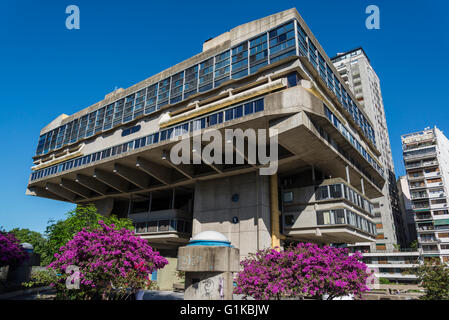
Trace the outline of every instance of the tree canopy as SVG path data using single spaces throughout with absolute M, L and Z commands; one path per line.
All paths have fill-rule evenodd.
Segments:
M 425 294 L 419 299 L 428 300 L 449 300 L 449 267 L 445 264 L 440 261 L 438 257 L 429 261 L 425 261 L 425 263 L 413 269 L 412 273 L 416 274 L 419 280 L 421 285 L 425 290 Z
M 33 244 L 34 252 L 39 254 L 41 255 L 41 259 L 45 259 L 45 248 L 46 242 L 47 242 L 45 238 L 41 233 L 24 228 L 25 229 L 19 228 L 15 228 L 9 231 L 9 232 L 13 234 L 18 240 L 21 243 L 30 243 L 32 246 Z
M 134 228 L 131 219 L 119 218 L 114 215 L 107 217 L 105 217 L 98 213 L 96 207 L 93 205 L 89 205 L 83 206 L 79 205 L 75 209 L 68 212 L 65 219 L 56 221 L 50 220 L 45 232 L 47 240 L 42 253 L 43 257 L 41 260 L 43 265 L 47 265 L 54 261 L 55 259 L 54 255 L 59 252 L 59 249 L 72 239 L 76 233 L 83 230 L 83 228 L 98 229 L 101 227 L 98 221 L 103 221 L 106 226 L 114 225 L 115 230 L 123 229 L 133 230 Z

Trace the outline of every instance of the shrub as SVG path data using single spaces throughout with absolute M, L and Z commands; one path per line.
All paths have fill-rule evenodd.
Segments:
M 54 261 L 54 254 L 71 239 L 73 238 L 76 233 L 87 227 L 94 228 L 100 228 L 99 221 L 103 221 L 107 225 L 114 225 L 116 229 L 127 228 L 125 229 L 134 230 L 134 229 L 131 219 L 119 218 L 113 215 L 105 217 L 98 213 L 96 207 L 91 204 L 87 205 L 79 205 L 73 210 L 69 211 L 66 215 L 66 219 L 57 221 L 50 220 L 45 232 L 47 240 L 42 250 L 41 265 L 45 266 Z
M 169 262 L 153 250 L 146 240 L 136 236 L 132 231 L 125 229 L 115 230 L 115 225 L 108 226 L 102 221 L 98 221 L 100 228 L 84 228 L 79 232 L 64 246 L 59 249 L 60 253 L 55 254 L 56 260 L 48 266 L 61 274 L 59 281 L 55 283 L 58 293 L 57 297 L 64 299 L 126 299 L 136 293 L 140 288 L 151 287 L 149 276 L 152 272 L 165 266 Z M 74 289 L 70 290 L 66 288 L 67 268 L 72 265 L 79 268 L 80 290 Z
M 362 293 L 368 291 L 366 281 L 369 275 L 366 270 L 366 265 L 360 261 L 362 256 L 358 253 L 349 256 L 348 250 L 325 246 L 321 248 L 314 244 L 306 244 L 300 243 L 295 247 L 291 247 L 283 251 L 272 249 L 261 250 L 240 263 L 244 269 L 237 274 L 235 294 L 243 294 L 245 298 L 252 297 L 259 300 L 285 297 L 308 298 L 322 299 L 324 295 L 328 295 L 327 299 L 349 295 L 353 295 L 360 298 Z
M 416 274 L 420 283 L 420 286 L 425 289 L 425 294 L 419 298 L 425 300 L 449 300 L 449 266 L 446 264 L 441 262 L 438 258 L 434 258 L 417 267 L 413 268 L 410 273 Z
M 0 230 L 0 267 L 6 266 L 8 265 L 13 267 L 21 263 L 29 258 L 28 253 L 22 248 L 18 239 L 12 233 L 8 233 Z

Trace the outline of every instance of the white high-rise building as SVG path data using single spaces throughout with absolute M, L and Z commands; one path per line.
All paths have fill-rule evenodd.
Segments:
M 404 233 L 393 161 L 386 119 L 379 78 L 371 65 L 370 61 L 366 54 L 362 48 L 358 48 L 347 52 L 339 54 L 332 60 L 340 75 L 349 87 L 375 127 L 376 137 L 376 144 L 381 154 L 380 160 L 384 168 L 386 182 L 383 188 L 382 192 L 384 196 L 373 200 L 375 211 L 375 220 L 377 231 L 377 235 L 376 244 L 366 244 L 366 246 L 370 245 L 371 249 L 382 250 L 394 250 L 397 243 L 404 247 L 406 242 Z
M 402 136 L 403 155 L 410 191 L 410 195 L 414 212 L 418 237 L 419 246 L 424 259 L 434 257 L 440 257 L 442 261 L 449 262 L 449 212 L 448 208 L 449 158 L 449 140 L 437 127 L 419 132 L 408 134 Z

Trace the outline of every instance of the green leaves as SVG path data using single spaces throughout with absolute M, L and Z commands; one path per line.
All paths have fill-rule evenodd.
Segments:
M 427 261 L 422 265 L 413 269 L 412 273 L 416 274 L 422 286 L 425 290 L 425 295 L 420 298 L 426 300 L 449 300 L 449 267 L 441 262 L 438 258 Z
M 134 229 L 131 219 L 119 218 L 113 214 L 109 217 L 105 217 L 98 213 L 96 207 L 92 204 L 84 206 L 77 206 L 77 208 L 67 213 L 67 219 L 58 221 L 50 220 L 45 232 L 47 239 L 47 241 L 43 250 L 43 256 L 41 260 L 41 265 L 47 265 L 54 261 L 54 257 L 55 253 L 58 253 L 60 248 L 73 238 L 75 234 L 83 229 L 88 227 L 96 229 L 100 228 L 98 221 L 102 220 L 106 225 L 110 225 L 114 224 L 116 230 L 124 228 L 130 230 Z
M 41 259 L 44 259 L 45 255 L 46 254 L 44 249 L 47 241 L 43 236 L 43 235 L 38 232 L 27 229 L 14 228 L 9 232 L 12 233 L 18 239 L 20 243 L 25 243 L 23 242 L 29 243 L 33 245 L 34 251 L 36 253 L 41 254 Z

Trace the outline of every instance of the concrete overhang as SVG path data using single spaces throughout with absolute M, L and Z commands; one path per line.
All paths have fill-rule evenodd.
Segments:
M 116 197 L 126 199 L 132 194 L 144 197 L 150 190 L 159 190 L 179 185 L 190 184 L 199 179 L 205 180 L 253 171 L 258 169 L 262 165 L 240 165 L 217 167 L 205 164 L 201 165 L 175 165 L 162 157 L 163 153 L 169 151 L 178 141 L 165 140 L 155 144 L 136 149 L 82 166 L 29 182 L 27 194 L 38 195 L 46 197 L 48 193 L 30 192 L 31 188 L 36 187 L 45 188 L 46 182 L 61 185 L 61 178 L 68 179 L 90 189 L 93 193 L 91 198 L 87 199 L 76 192 L 73 202 L 84 203 L 109 197 Z M 248 128 L 259 129 L 279 129 L 278 141 L 285 155 L 279 162 L 279 171 L 285 166 L 290 166 L 296 163 L 314 164 L 335 177 L 346 177 L 345 165 L 350 168 L 351 185 L 361 190 L 361 179 L 365 179 L 365 193 L 370 198 L 381 196 L 381 191 L 374 185 L 355 167 L 344 158 L 325 141 L 314 128 L 306 112 L 323 116 L 322 102 L 302 87 L 298 86 L 264 96 L 265 106 L 264 111 L 213 126 L 218 130 L 237 128 L 244 130 Z M 125 181 L 130 184 L 125 189 L 122 185 Z M 84 177 L 80 182 L 79 176 Z
M 293 239 L 303 241 L 307 241 L 326 244 L 331 243 L 346 243 L 369 242 L 375 242 L 375 237 L 369 234 L 355 228 L 349 225 L 333 225 L 331 226 L 323 226 L 307 228 L 298 228 L 294 229 L 284 228 L 284 235 Z

